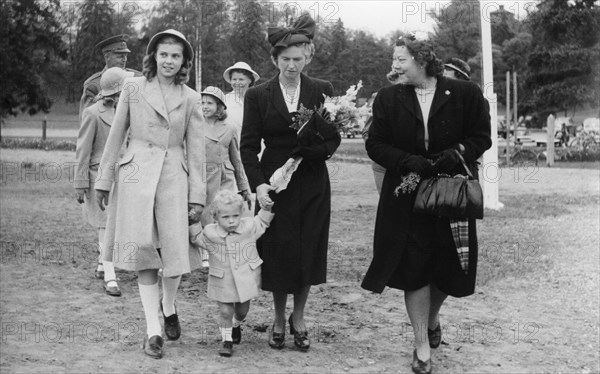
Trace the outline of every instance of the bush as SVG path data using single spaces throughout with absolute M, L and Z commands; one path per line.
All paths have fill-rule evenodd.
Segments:
M 16 149 L 17 148 L 29 149 L 52 150 L 58 150 L 75 151 L 76 147 L 76 140 L 68 140 L 50 139 L 42 140 L 39 138 L 2 138 L 0 144 L 0 148 Z

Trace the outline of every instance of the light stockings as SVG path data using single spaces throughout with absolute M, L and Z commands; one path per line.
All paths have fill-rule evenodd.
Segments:
M 162 301 L 163 312 L 166 317 L 170 316 L 176 313 L 174 304 L 178 287 L 179 287 L 181 276 L 171 278 L 167 277 L 162 277 L 163 296 Z
M 112 261 L 104 261 L 104 250 L 105 252 L 104 244 L 104 240 L 105 228 L 98 228 L 98 238 L 100 253 L 100 257 L 102 265 L 104 269 L 104 282 L 111 281 L 107 284 L 109 287 L 113 287 L 117 286 L 115 269 Z

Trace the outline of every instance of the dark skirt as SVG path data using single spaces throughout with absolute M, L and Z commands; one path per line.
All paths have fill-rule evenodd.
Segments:
M 421 288 L 429 284 L 433 284 L 444 293 L 456 297 L 464 297 L 474 293 L 476 278 L 478 254 L 476 229 L 475 220 L 469 220 L 469 264 L 467 272 L 462 269 L 451 232 L 448 218 L 428 216 L 414 213 L 412 219 L 411 224 L 400 260 L 395 270 L 387 282 L 388 287 L 409 291 Z
M 331 202 L 330 183 L 325 161 L 314 162 L 303 160 L 293 175 L 286 189 L 277 194 L 272 191 L 270 195 L 274 202 L 273 208 L 274 218 L 266 232 L 257 242 L 257 247 L 262 260 L 262 289 L 268 291 L 277 291 L 289 293 L 299 293 L 304 286 L 326 283 L 327 259 Z M 262 163 L 267 178 L 282 164 L 281 160 L 275 160 L 271 151 L 266 149 Z M 264 159 L 276 161 L 270 164 Z

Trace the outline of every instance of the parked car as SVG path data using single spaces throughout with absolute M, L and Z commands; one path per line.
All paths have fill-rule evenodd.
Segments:
M 546 147 L 547 145 L 547 133 L 544 127 L 543 131 L 530 132 L 529 135 L 530 140 L 534 142 L 535 146 L 542 147 Z M 561 145 L 561 134 L 558 130 L 555 134 L 554 143 L 555 147 L 557 147 Z

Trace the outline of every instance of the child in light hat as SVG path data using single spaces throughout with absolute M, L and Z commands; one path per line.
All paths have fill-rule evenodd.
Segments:
M 246 202 L 250 201 L 250 189 L 240 157 L 238 133 L 236 127 L 227 121 L 227 109 L 223 92 L 218 87 L 210 86 L 201 92 L 203 114 L 207 124 L 205 134 L 206 159 L 207 207 L 211 204 L 218 191 L 225 189 L 231 190 L 235 192 L 239 191 Z M 203 227 L 213 222 L 213 217 L 206 209 L 202 215 L 201 222 Z

